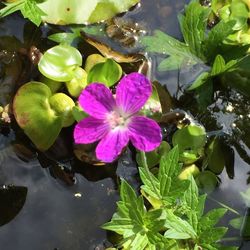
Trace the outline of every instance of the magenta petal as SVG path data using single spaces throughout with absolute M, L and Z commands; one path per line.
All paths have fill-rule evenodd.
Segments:
M 131 73 L 121 79 L 121 80 L 117 87 L 116 94 L 116 100 L 117 106 L 121 108 L 125 113 L 133 114 L 139 111 L 143 106 L 146 102 L 150 96 L 152 92 L 152 87 L 150 81 L 143 75 L 139 73 Z
M 85 118 L 76 125 L 74 129 L 74 140 L 76 144 L 86 144 L 95 142 L 95 141 L 99 140 L 108 133 L 109 129 L 109 128 L 108 124 L 104 122 L 104 120 L 93 118 L 95 117 L 89 117 Z
M 96 151 L 96 157 L 100 160 L 104 162 L 111 162 L 115 160 L 119 155 L 122 151 L 124 147 L 128 144 L 129 139 L 127 130 L 122 130 L 116 129 L 112 131 L 111 131 L 101 140 L 97 146 Z
M 137 116 L 132 118 L 129 125 L 129 137 L 133 145 L 138 149 L 142 151 L 151 151 L 158 147 L 160 145 L 162 138 L 161 129 L 159 125 L 153 120 L 145 117 L 139 116 Z
M 92 116 L 96 118 L 104 118 L 106 113 L 107 113 L 113 110 L 115 105 L 115 101 L 110 90 L 104 85 L 99 83 L 93 83 L 86 87 L 80 95 L 79 98 L 79 102 L 85 112 Z

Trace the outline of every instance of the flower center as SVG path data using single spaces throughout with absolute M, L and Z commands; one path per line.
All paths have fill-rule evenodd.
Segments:
M 112 112 L 108 114 L 107 119 L 107 120 L 109 124 L 112 129 L 119 127 L 125 127 L 127 123 L 127 119 L 121 115 L 121 114 L 116 111 L 112 111 Z

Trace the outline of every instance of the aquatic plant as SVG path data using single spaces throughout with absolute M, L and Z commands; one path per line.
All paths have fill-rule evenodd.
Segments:
M 153 175 L 148 168 L 145 157 L 145 153 L 141 153 L 144 160 L 139 167 L 141 179 L 143 183 L 141 190 L 142 196 L 138 197 L 132 187 L 126 181 L 122 180 L 120 192 L 121 196 L 121 200 L 117 203 L 117 212 L 113 215 L 112 220 L 102 226 L 105 230 L 110 230 L 122 235 L 122 239 L 116 243 L 116 249 L 142 250 L 146 249 L 150 249 L 154 250 L 159 249 L 185 249 L 190 250 L 197 249 L 209 249 L 213 250 L 218 249 L 238 249 L 235 247 L 223 247 L 220 243 L 221 238 L 225 235 L 227 228 L 215 226 L 228 209 L 222 208 L 216 208 L 211 210 L 204 214 L 204 207 L 206 199 L 206 195 L 199 195 L 196 183 L 192 175 L 183 180 L 178 177 L 182 167 L 179 163 L 179 151 L 177 146 L 170 151 L 166 153 L 161 157 L 159 170 L 157 175 Z M 147 199 L 150 205 L 146 205 L 145 201 L 143 197 Z
M 238 44 L 227 44 L 228 36 L 235 33 L 235 25 L 236 21 L 233 19 L 226 20 L 222 19 L 215 25 L 211 28 L 208 28 L 209 17 L 212 11 L 210 7 L 201 5 L 198 1 L 192 1 L 185 7 L 185 11 L 183 15 L 179 15 L 179 22 L 184 41 L 182 42 L 166 34 L 159 30 L 156 30 L 153 36 L 146 36 L 141 39 L 141 43 L 146 47 L 146 51 L 168 55 L 166 59 L 162 60 L 158 67 L 159 71 L 179 70 L 183 68 L 192 68 L 196 65 L 200 70 L 198 76 L 191 82 L 185 83 L 188 85 L 187 90 L 195 90 L 198 103 L 201 108 L 206 108 L 211 102 L 213 94 L 213 79 L 220 77 L 226 77 L 225 84 L 227 84 L 227 80 L 235 76 L 239 83 L 230 84 L 233 88 L 240 89 L 243 94 L 249 95 L 249 83 L 243 82 L 245 76 L 238 76 L 240 71 L 248 72 L 248 65 L 250 61 L 250 55 L 247 54 L 248 46 L 241 46 Z
M 112 93 L 105 85 L 98 83 L 93 83 L 86 87 L 79 97 L 79 102 L 85 112 L 89 114 L 90 116 L 84 119 L 77 124 L 74 130 L 74 137 L 75 143 L 82 144 L 92 143 L 100 140 L 96 149 L 96 154 L 97 158 L 105 162 L 110 162 L 114 161 L 131 139 L 132 144 L 138 149 L 144 151 L 151 151 L 160 145 L 161 139 L 161 130 L 158 124 L 153 120 L 140 115 L 138 113 L 150 96 L 152 92 L 152 88 L 151 84 L 147 78 L 141 74 L 137 73 L 131 73 L 121 79 L 116 89 L 116 99 L 114 99 Z
M 119 13 L 127 11 L 131 7 L 138 3 L 140 0 L 100 0 L 94 0 L 90 1 L 86 0 L 73 0 L 69 1 L 63 0 L 15 0 L 13 1 L 7 1 L 6 6 L 0 10 L 0 17 L 6 16 L 16 11 L 21 11 L 22 15 L 27 18 L 35 24 L 39 26 L 42 21 L 54 24 L 58 24 L 62 25 L 69 24 L 79 24 L 92 23 L 105 20 L 110 18 Z

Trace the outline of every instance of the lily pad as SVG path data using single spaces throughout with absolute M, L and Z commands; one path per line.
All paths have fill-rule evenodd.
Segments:
M 71 81 L 75 76 L 77 68 L 82 65 L 82 57 L 80 52 L 75 48 L 69 45 L 65 44 L 60 44 L 46 51 L 40 60 L 38 66 L 40 72 L 45 76 L 50 79 L 61 82 L 67 81 Z
M 117 14 L 127 11 L 131 7 L 138 3 L 139 0 L 87 0 L 69 0 L 48 0 L 37 4 L 42 11 L 46 13 L 46 16 L 42 16 L 43 21 L 48 23 L 64 25 L 67 24 L 82 24 L 98 22 L 104 20 L 111 18 Z
M 18 124 L 39 150 L 46 150 L 53 145 L 61 130 L 63 126 L 67 125 L 72 124 L 72 118 L 70 118 L 70 111 L 74 103 L 69 97 L 62 93 L 58 93 L 53 96 L 49 87 L 43 83 L 37 82 L 29 82 L 21 87 L 18 91 L 14 99 L 13 106 L 14 114 Z

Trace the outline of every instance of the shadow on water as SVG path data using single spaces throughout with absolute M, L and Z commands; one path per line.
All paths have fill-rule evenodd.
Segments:
M 128 150 L 119 161 L 118 166 L 91 166 L 71 158 L 67 163 L 60 158 L 68 154 L 72 154 L 72 149 L 61 148 L 38 155 L 39 162 L 36 158 L 37 152 L 26 152 L 32 159 L 28 161 L 23 157 L 24 161 L 17 157 L 12 146 L 15 137 L 12 132 L 7 136 L 6 129 L 1 127 L 0 143 L 0 205 L 0 249 L 9 250 L 19 249 L 32 250 L 48 250 L 61 249 L 65 250 L 96 249 L 104 249 L 108 244 L 106 232 L 100 229 L 100 225 L 109 220 L 114 212 L 116 207 L 115 202 L 119 199 L 117 189 L 117 176 L 125 178 L 138 187 L 137 171 L 133 156 Z M 159 58 L 153 57 L 152 78 L 162 83 L 169 91 L 174 98 L 174 106 L 184 110 L 202 124 L 210 134 L 221 135 L 234 153 L 234 169 L 230 171 L 234 178 L 230 179 L 225 169 L 220 176 L 221 183 L 211 197 L 233 208 L 243 215 L 247 209 L 239 193 L 246 191 L 250 160 L 249 121 L 249 102 L 245 97 L 228 90 L 218 90 L 214 101 L 204 113 L 199 111 L 192 95 L 186 93 L 183 89 L 182 83 L 188 82 L 190 77 L 194 78 L 204 68 L 197 69 L 189 74 L 188 79 L 181 78 L 178 72 L 159 73 L 156 69 Z M 13 15 L 0 21 L 0 49 L 8 54 L 2 57 L 0 53 L 1 74 L 0 89 L 0 104 L 7 104 L 20 83 L 23 83 L 32 77 L 36 78 L 36 73 L 31 64 L 26 62 L 30 47 L 34 45 L 42 51 L 54 45 L 54 43 L 45 39 L 50 32 L 62 31 L 62 27 L 55 27 L 51 25 L 44 25 L 39 29 L 24 20 L 17 15 Z M 183 8 L 185 1 L 169 1 L 159 0 L 151 1 L 143 0 L 140 7 L 135 8 L 124 16 L 128 19 L 137 22 L 150 34 L 155 29 L 160 29 L 165 32 L 176 37 L 180 37 L 177 15 Z M 226 226 L 231 218 L 238 217 L 230 211 L 222 223 Z M 241 249 L 250 249 L 250 244 L 239 239 L 236 244 L 241 245 Z M 239 231 L 230 228 L 227 237 L 239 237 Z M 219 205 L 215 202 L 210 201 L 207 207 Z M 51 157 L 56 153 L 58 160 Z M 113 43 L 114 48 L 119 47 L 117 43 Z M 19 138 L 17 130 L 15 135 Z M 9 208 L 8 213 L 4 212 Z

